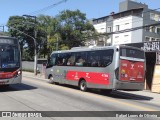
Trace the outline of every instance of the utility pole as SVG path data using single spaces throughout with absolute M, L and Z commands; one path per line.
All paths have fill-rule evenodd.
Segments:
M 56 51 L 58 51 L 58 46 L 59 48 L 58 43 L 58 37 L 57 35 L 57 40 L 56 47 Z
M 37 75 L 37 52 L 36 47 L 37 49 L 37 44 L 36 40 L 37 36 L 36 23 L 36 16 L 27 15 L 23 15 L 24 17 L 33 18 L 34 18 L 35 22 L 34 25 L 35 23 L 34 30 L 34 43 L 35 47 L 34 52 L 34 74 Z
M 0 27 L 2 27 L 3 33 L 4 31 L 4 26 L 1 26 Z

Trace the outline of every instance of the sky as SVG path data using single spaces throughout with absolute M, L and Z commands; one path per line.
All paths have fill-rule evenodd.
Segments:
M 79 9 L 81 12 L 86 14 L 86 16 L 88 19 L 97 18 L 109 15 L 112 11 L 113 12 L 117 13 L 119 10 L 119 3 L 125 0 L 66 0 L 66 2 L 64 2 L 55 6 L 54 6 L 46 11 L 41 11 L 34 13 L 36 11 L 40 10 L 44 8 L 62 1 L 63 0 L 0 0 L 0 25 L 1 26 L 6 25 L 8 20 L 10 16 L 14 16 L 16 15 L 20 16 L 24 15 L 24 14 L 37 16 L 41 14 L 53 16 L 57 15 L 60 12 L 67 9 L 71 10 L 75 10 Z M 151 9 L 156 9 L 160 7 L 160 0 L 135 0 L 135 1 L 143 3 L 146 3 L 149 7 Z M 0 32 L 2 28 L 0 27 Z

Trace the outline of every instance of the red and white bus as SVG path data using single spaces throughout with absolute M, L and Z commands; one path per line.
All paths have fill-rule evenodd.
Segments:
M 130 47 L 122 45 L 117 45 L 117 46 L 95 47 L 90 48 L 84 47 L 82 47 L 74 48 L 70 50 L 60 51 L 56 51 L 52 53 L 48 61 L 48 63 L 46 67 L 46 72 L 45 77 L 50 80 L 50 82 L 66 84 L 72 85 L 79 86 L 80 90 L 85 91 L 89 88 L 93 88 L 111 91 L 112 90 L 141 90 L 144 88 L 145 72 L 145 54 L 143 50 L 134 47 Z
M 14 84 L 21 83 L 22 76 L 21 73 L 22 73 L 21 70 L 21 56 L 19 42 L 17 39 L 9 37 L 4 37 L 0 36 L 0 85 L 7 86 L 11 84 Z

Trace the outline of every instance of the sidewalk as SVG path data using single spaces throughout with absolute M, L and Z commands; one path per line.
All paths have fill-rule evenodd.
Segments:
M 30 72 L 22 71 L 22 76 L 28 77 L 36 79 L 38 79 L 47 81 L 47 79 L 45 79 L 45 75 L 44 74 L 40 74 L 34 75 L 34 73 Z
M 150 102 L 150 100 L 154 102 L 154 101 L 160 104 L 159 102 L 160 100 L 160 93 L 154 93 L 150 91 L 146 90 L 142 90 L 144 91 L 117 91 L 121 94 L 124 94 L 125 96 L 125 94 L 129 96 L 133 96 L 139 98 L 141 98 L 145 100 L 146 99 L 147 101 L 147 98 Z M 41 74 L 39 74 L 36 76 L 35 77 L 34 73 L 28 72 L 23 71 L 22 74 L 22 76 L 31 78 L 36 79 L 42 80 L 44 81 L 48 81 L 49 80 L 45 79 L 45 76 Z

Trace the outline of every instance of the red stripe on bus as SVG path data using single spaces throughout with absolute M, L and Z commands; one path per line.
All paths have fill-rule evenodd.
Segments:
M 109 73 L 92 72 L 88 72 L 76 71 L 71 71 L 69 70 L 66 74 L 66 80 L 67 80 L 79 81 L 81 77 L 82 79 L 83 77 L 86 81 L 86 82 L 95 84 L 108 85 L 109 85 L 109 81 L 110 77 Z
M 0 72 L 0 79 L 7 79 L 12 78 L 16 75 L 17 71 L 13 71 L 15 72 Z

